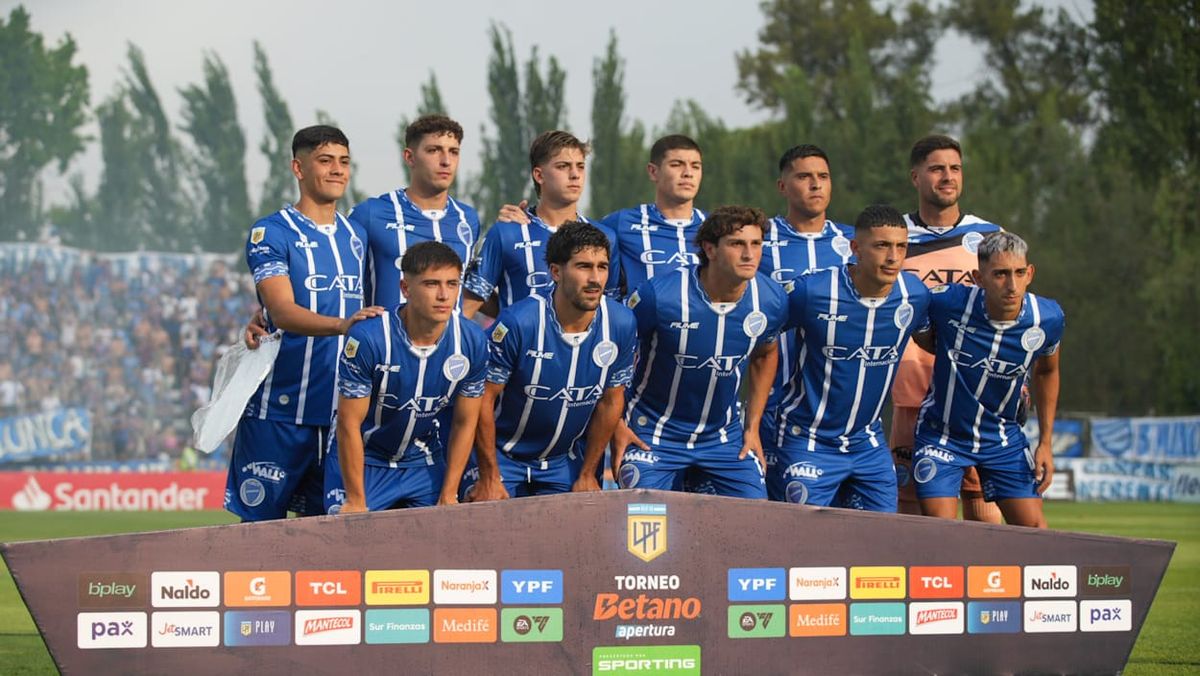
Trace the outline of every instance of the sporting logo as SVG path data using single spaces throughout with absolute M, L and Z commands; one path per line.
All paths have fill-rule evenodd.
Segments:
M 593 674 L 611 674 L 621 676 L 638 676 L 652 674 L 669 674 L 673 676 L 701 676 L 701 648 L 698 644 L 686 646 L 637 646 L 597 647 L 593 648 Z
M 666 552 L 668 544 L 667 538 L 668 534 L 667 508 L 665 504 L 644 504 L 634 503 L 627 506 L 627 550 L 642 561 L 649 562 Z

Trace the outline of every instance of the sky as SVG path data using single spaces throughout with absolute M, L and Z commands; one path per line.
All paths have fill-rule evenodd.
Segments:
M 518 62 L 523 64 L 536 44 L 543 59 L 553 54 L 566 72 L 567 127 L 586 139 L 590 129 L 593 64 L 602 56 L 612 29 L 625 62 L 626 113 L 654 130 L 661 127 L 675 101 L 690 98 L 731 127 L 749 126 L 768 118 L 768 113 L 748 106 L 737 90 L 736 53 L 755 48 L 765 20 L 757 2 L 737 0 L 705 4 L 683 0 L 607 0 L 603 2 L 544 2 L 508 0 L 444 0 L 437 2 L 341 0 L 335 3 L 310 0 L 207 0 L 200 2 L 149 0 L 28 0 L 33 29 L 54 45 L 68 32 L 78 44 L 77 62 L 87 66 L 93 106 L 108 97 L 123 78 L 129 42 L 143 49 L 151 77 L 175 125 L 182 123 L 180 88 L 201 81 L 204 53 L 217 53 L 229 69 L 248 146 L 246 169 L 252 196 L 256 197 L 267 167 L 257 148 L 264 128 L 253 68 L 253 40 L 258 40 L 266 51 L 277 83 L 298 126 L 314 123 L 316 109 L 328 111 L 350 138 L 358 188 L 373 194 L 397 188 L 403 180 L 395 137 L 400 118 L 414 116 L 423 83 L 435 72 L 449 113 L 465 127 L 461 172 L 478 172 L 481 126 L 488 120 L 487 63 L 490 54 L 489 27 L 494 20 L 511 29 Z M 967 39 L 950 32 L 937 44 L 934 101 L 949 100 L 967 91 L 983 73 L 981 54 Z M 66 172 L 82 173 L 89 188 L 95 188 L 102 167 L 96 142 Z M 1090 20 L 1090 0 L 1048 0 L 1042 4 L 1064 6 L 1075 16 Z M 52 170 L 45 174 L 48 202 L 57 203 L 67 183 Z M 19 3 L 0 0 L 4 17 Z M 84 133 L 99 136 L 93 120 Z

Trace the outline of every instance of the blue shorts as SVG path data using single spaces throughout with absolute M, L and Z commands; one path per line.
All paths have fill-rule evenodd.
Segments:
M 289 510 L 305 516 L 323 514 L 323 484 L 322 453 L 331 428 L 325 426 L 297 425 L 293 423 L 244 417 L 238 423 L 230 465 L 224 501 L 225 509 L 247 521 L 257 521 L 285 518 Z
M 774 500 L 818 506 L 831 506 L 892 513 L 897 511 L 897 482 L 891 455 L 886 447 L 856 453 L 798 450 L 789 448 L 786 444 L 777 450 L 777 462 L 773 467 L 769 482 Z
M 755 454 L 749 453 L 745 458 L 739 459 L 740 443 L 688 449 L 660 446 L 647 452 L 632 446 L 624 454 L 617 478 L 620 488 L 638 488 L 662 490 L 680 490 L 686 483 L 686 491 L 755 499 L 766 499 L 764 471 Z
M 444 463 L 436 462 L 431 465 L 420 465 L 395 468 L 368 464 L 364 464 L 363 484 L 368 511 L 381 511 L 391 509 L 432 506 L 436 504 L 440 495 L 445 471 Z M 345 500 L 344 484 L 337 454 L 336 438 L 331 445 L 325 464 L 325 495 L 324 506 L 326 513 L 337 514 Z
M 1032 448 L 1026 447 L 1024 451 L 1014 450 L 998 454 L 994 453 L 977 454 L 953 450 L 918 440 L 913 458 L 912 472 L 918 499 L 946 497 L 958 497 L 964 470 L 973 465 L 978 469 L 985 501 L 991 501 L 1020 498 L 1040 498 Z

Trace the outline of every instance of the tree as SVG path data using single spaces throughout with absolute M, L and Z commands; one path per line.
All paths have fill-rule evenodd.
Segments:
M 89 101 L 88 73 L 85 66 L 73 63 L 77 45 L 68 34 L 53 47 L 46 47 L 42 35 L 30 31 L 30 14 L 20 5 L 11 11 L 7 21 L 0 20 L 0 214 L 0 239 L 35 237 L 41 222 L 39 175 L 44 168 L 56 162 L 59 172 L 65 172 L 71 159 L 83 150 L 86 139 L 80 130 L 86 119 L 86 107 Z
M 650 185 L 641 170 L 646 157 L 644 130 L 637 122 L 626 132 L 624 79 L 625 63 L 618 53 L 616 33 L 611 31 L 604 58 L 596 60 L 593 67 L 592 154 L 588 183 L 591 200 L 590 212 L 598 218 L 613 211 L 639 202 L 647 198 Z
M 246 139 L 237 119 L 236 103 L 227 68 L 216 54 L 207 54 L 203 64 L 203 83 L 190 85 L 179 91 L 184 100 L 183 129 L 189 134 L 196 149 L 196 156 L 191 166 L 196 183 L 202 187 L 204 196 L 200 203 L 203 218 L 199 235 L 203 248 L 209 251 L 231 251 L 244 239 L 251 220 L 245 169 Z
M 415 117 L 411 119 L 404 117 L 400 119 L 395 139 L 402 156 L 405 146 L 406 130 L 411 123 L 422 116 L 438 114 L 446 115 L 448 110 L 443 101 L 437 82 L 435 73 L 431 71 L 428 82 L 421 85 L 421 97 Z M 410 169 L 402 160 L 401 165 L 407 183 L 410 177 Z
M 263 101 L 265 130 L 259 148 L 267 163 L 267 175 L 264 180 L 257 213 L 264 214 L 272 212 L 293 201 L 296 192 L 295 179 L 291 171 L 291 140 L 295 130 L 287 104 L 275 85 L 267 56 L 260 43 L 254 41 L 254 60 L 258 91 Z

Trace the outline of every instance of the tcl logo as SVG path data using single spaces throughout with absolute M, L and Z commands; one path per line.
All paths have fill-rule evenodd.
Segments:
M 910 567 L 910 588 L 909 595 L 913 598 L 961 598 L 964 594 L 964 569 L 960 566 L 946 566 L 942 567 Z
M 295 594 L 297 606 L 325 606 L 340 605 L 351 606 L 360 604 L 362 594 L 361 573 L 357 571 L 298 571 L 296 575 Z

